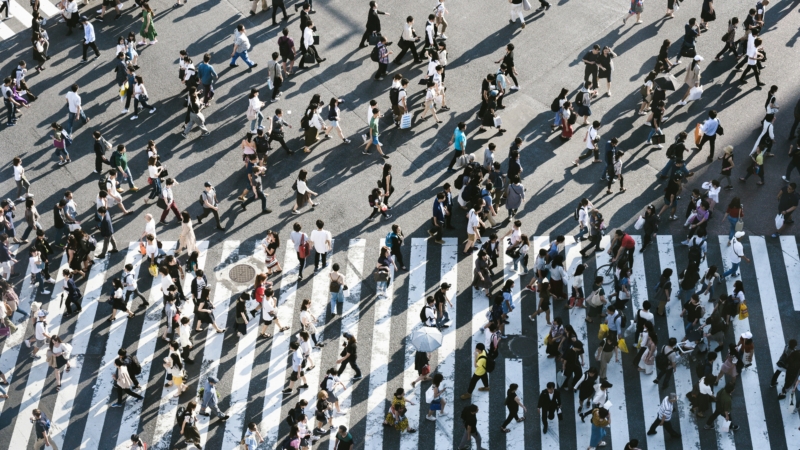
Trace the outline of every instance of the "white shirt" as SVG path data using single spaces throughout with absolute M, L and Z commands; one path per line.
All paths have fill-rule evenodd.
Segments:
M 310 27 L 306 27 L 303 31 L 303 42 L 306 49 L 314 45 L 314 38 L 313 31 Z
M 313 230 L 310 235 L 310 240 L 313 242 L 315 250 L 319 253 L 327 253 L 329 249 L 326 243 L 327 242 L 331 241 L 332 237 L 331 233 L 326 230 Z
M 113 297 L 116 299 L 121 299 L 124 297 L 123 293 L 123 289 L 119 288 L 118 288 L 114 290 Z
M 164 199 L 167 205 L 170 205 L 174 200 L 174 196 L 172 190 L 172 188 L 166 186 L 162 188 L 162 196 Z
M 275 308 L 274 297 L 265 297 L 261 304 L 262 312 L 262 320 L 272 321 L 273 317 L 270 313 L 274 312 Z
M 715 118 L 714 120 L 710 118 L 702 123 L 701 129 L 705 135 L 710 136 L 714 136 L 716 133 L 719 126 L 719 120 Z
M 41 262 L 41 256 L 37 256 L 35 257 L 31 257 L 29 260 L 29 266 L 31 274 L 35 275 L 41 272 L 41 270 L 38 266 Z M 0 308 L 1 309 L 5 310 L 5 308 L 1 307 Z
M 123 279 L 122 279 L 124 287 L 126 291 L 132 291 L 136 290 L 138 286 L 136 278 L 132 272 L 123 271 Z
M 512 231 L 510 237 L 510 243 L 511 245 L 515 245 L 521 241 L 521 235 L 522 237 L 521 229 L 519 228 L 512 228 Z
M 154 240 L 152 244 L 147 243 L 146 248 L 146 253 L 148 257 L 154 257 L 158 255 L 158 247 L 155 240 Z
M 298 193 L 302 195 L 306 193 L 308 189 L 305 181 L 302 181 L 298 179 L 296 183 L 297 191 Z
M 14 178 L 16 181 L 20 181 L 22 176 L 24 172 L 24 169 L 21 164 L 13 167 L 14 173 Z
M 159 274 L 161 276 L 160 281 L 161 289 L 163 294 L 166 295 L 168 292 L 169 287 L 175 284 L 172 279 L 167 273 L 167 275 L 163 275 Z
M 294 232 L 294 231 L 290 233 L 290 240 L 293 242 L 294 246 L 296 252 L 299 252 L 299 248 L 300 246 L 301 240 L 305 239 L 306 243 L 308 241 L 308 237 L 305 233 L 301 232 Z
M 434 31 L 434 23 L 429 21 L 426 24 L 425 28 L 428 42 L 434 43 L 434 35 L 433 37 Z
M 183 347 L 189 346 L 191 344 L 190 340 L 191 330 L 191 323 L 186 324 L 181 324 L 179 328 L 179 332 L 180 344 Z
M 400 89 L 398 95 L 398 104 L 402 106 L 403 104 L 404 106 L 404 102 L 407 97 L 407 93 L 405 89 L 401 88 Z
M 292 370 L 299 373 L 301 369 L 302 362 L 304 358 L 303 357 L 302 349 L 298 348 L 292 355 Z
M 590 126 L 589 131 L 588 129 L 585 145 L 586 143 L 586 148 L 589 149 L 594 150 L 595 147 L 594 142 L 598 135 L 597 130 Z
M 155 238 L 156 236 L 155 220 L 149 220 L 151 221 L 146 221 L 145 226 L 145 235 L 150 234 L 152 234 Z
M 654 317 L 653 313 L 642 310 L 637 314 L 639 314 L 639 318 L 643 319 L 649 322 L 654 325 Z
M 715 203 L 719 204 L 719 194 L 721 190 L 721 186 L 716 187 L 712 184 L 710 182 L 706 183 L 703 183 L 703 187 L 704 189 L 708 189 L 708 197 L 712 199 Z
M 81 97 L 75 92 L 70 91 L 70 92 L 66 94 L 66 98 L 68 102 L 69 108 L 69 113 L 77 113 L 78 109 L 81 105 Z
M 750 156 L 756 155 L 758 146 L 763 136 L 768 133 L 770 138 L 774 141 L 774 127 L 772 122 L 764 121 L 763 127 L 761 132 L 755 142 L 755 144 L 750 154 Z
M 134 87 L 134 96 L 137 100 L 139 99 L 141 95 L 143 95 L 147 96 L 147 92 L 145 86 L 142 84 L 138 84 L 137 82 Z
M 402 39 L 405 41 L 412 41 L 414 40 L 413 31 L 413 27 L 411 24 L 407 23 L 404 25 L 404 29 L 402 35 Z
M 743 245 L 735 238 L 732 239 L 732 244 L 730 248 L 730 253 L 729 257 L 732 264 L 737 264 L 741 262 L 741 258 L 743 255 Z
M 315 113 L 309 121 L 309 125 L 314 127 L 318 129 L 319 131 L 323 131 L 325 128 L 324 120 L 322 118 L 319 113 Z
M 94 30 L 93 25 L 89 22 L 83 25 L 84 27 L 85 41 L 87 44 L 95 41 L 96 39 Z
M 188 81 L 192 76 L 196 74 L 197 71 L 195 65 L 190 63 L 190 64 L 185 65 L 184 70 L 185 68 L 184 81 Z
M 35 334 L 36 340 L 45 340 L 46 338 L 44 334 L 45 330 L 45 326 L 44 322 L 40 321 L 37 321 L 35 327 Z
M 432 77 L 436 72 L 436 66 L 440 64 L 438 60 L 431 59 L 428 64 L 427 69 L 427 75 L 428 77 Z
M 153 166 L 148 166 L 148 169 L 149 177 L 154 179 L 158 177 L 158 166 L 152 165 Z
M 467 232 L 469 234 L 475 234 L 475 229 L 477 229 L 479 225 L 479 219 L 474 209 L 471 209 L 469 213 L 468 219 Z

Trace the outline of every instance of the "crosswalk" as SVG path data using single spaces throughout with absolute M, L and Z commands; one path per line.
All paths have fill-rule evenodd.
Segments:
M 577 396 L 562 390 L 564 420 L 550 420 L 548 433 L 543 435 L 535 401 L 548 382 L 556 381 L 557 367 L 542 342 L 549 330 L 542 314 L 533 323 L 528 318 L 538 304 L 537 294 L 522 290 L 532 275 L 514 269 L 511 257 L 502 257 L 502 269 L 494 272 L 494 293 L 509 279 L 515 282 L 512 294 L 515 310 L 510 315 L 495 372 L 489 374 L 490 392 L 474 391 L 470 401 L 460 400 L 472 376 L 474 346 L 485 341 L 482 328 L 491 299 L 470 287 L 477 254 L 462 255 L 458 239 L 448 238 L 439 246 L 426 239 L 412 238 L 405 245 L 409 271 L 395 270 L 386 286 L 377 286 L 371 275 L 383 241 L 368 239 L 335 239 L 328 257 L 329 265 L 299 280 L 300 263 L 292 245 L 279 250 L 284 274 L 271 277 L 278 300 L 278 319 L 292 329 L 268 339 L 258 338 L 258 319 L 249 321 L 246 335 L 236 336 L 234 312 L 238 292 L 213 276 L 251 257 L 264 260 L 262 245 L 253 241 L 198 242 L 200 268 L 204 268 L 211 284 L 216 321 L 228 330 L 221 335 L 212 328 L 192 335 L 194 364 L 187 367 L 189 390 L 176 398 L 176 387 L 165 387 L 165 369 L 160 365 L 168 344 L 159 338 L 163 331 L 161 280 L 148 274 L 136 242 L 129 245 L 124 255 L 97 261 L 79 286 L 85 294 L 81 312 L 67 316 L 60 301 L 64 283 L 60 273 L 68 261 L 61 257 L 52 294 L 41 296 L 27 274 L 20 286 L 21 309 L 29 312 L 32 301 L 40 301 L 49 312 L 47 330 L 73 346 L 70 372 L 63 372 L 60 389 L 44 359 L 32 359 L 22 339 L 31 336 L 32 323 L 18 315 L 14 319 L 21 329 L 3 340 L 0 367 L 11 382 L 8 400 L 0 399 L 0 441 L 15 449 L 33 448 L 36 439 L 29 416 L 38 407 L 52 420 L 52 441 L 56 449 L 124 449 L 132 433 L 141 435 L 153 449 L 171 449 L 182 440 L 175 422 L 176 409 L 195 397 L 209 375 L 219 378 L 220 408 L 231 416 L 226 422 L 200 415 L 198 423 L 203 449 L 236 449 L 248 423 L 255 422 L 264 437 L 262 448 L 280 448 L 290 428 L 283 419 L 301 398 L 309 402 L 305 412 L 312 428 L 320 379 L 340 356 L 343 333 L 353 334 L 358 342 L 358 362 L 364 377 L 358 381 L 349 367 L 340 377 L 346 389 L 336 391 L 343 414 L 333 416 L 334 426 L 347 425 L 363 449 L 453 449 L 465 433 L 458 414 L 470 403 L 478 405 L 478 428 L 484 449 L 584 448 L 589 442 L 590 426 L 576 418 Z M 789 399 L 778 401 L 768 382 L 787 340 L 798 337 L 800 294 L 800 264 L 796 239 L 792 235 L 775 239 L 749 235 L 744 250 L 753 263 L 740 266 L 740 276 L 715 287 L 716 293 L 731 292 L 736 279 L 744 284 L 751 317 L 734 321 L 725 342 L 735 342 L 746 330 L 754 334 L 756 357 L 738 378 L 734 398 L 735 422 L 743 427 L 735 435 L 720 431 L 721 418 L 713 431 L 703 430 L 706 419 L 695 418 L 685 397 L 697 380 L 691 355 L 684 355 L 666 390 L 652 383 L 656 374 L 644 375 L 632 363 L 636 343 L 628 342 L 631 352 L 608 365 L 608 379 L 612 384 L 612 425 L 606 438 L 611 449 L 622 449 L 630 438 L 638 438 L 647 449 L 702 449 L 789 448 L 800 439 L 800 419 Z M 435 293 L 444 281 L 453 287 L 449 290 L 451 326 L 443 329 L 442 345 L 431 357 L 431 368 L 444 376 L 446 411 L 433 422 L 427 420 L 426 382 L 410 387 L 417 376 L 410 336 L 421 325 L 418 316 L 426 297 Z M 652 293 L 662 270 L 673 269 L 673 287 L 678 285 L 677 274 L 686 266 L 687 248 L 671 236 L 662 235 L 643 253 L 636 252 L 632 269 L 629 318 Z M 299 307 L 302 299 L 309 299 L 320 338 L 329 345 L 312 353 L 315 369 L 306 371 L 307 388 L 284 394 L 289 372 L 289 346 L 300 330 Z M 109 323 L 108 284 L 129 263 L 151 305 L 130 319 L 123 313 Z M 127 400 L 121 408 L 110 408 L 117 398 L 112 384 L 113 362 L 122 347 L 140 360 L 143 401 Z M 551 316 L 571 325 L 586 348 L 584 370 L 595 364 L 598 323 L 585 323 L 585 310 L 553 301 Z M 683 436 L 645 435 L 661 400 L 672 391 L 680 397 L 672 424 Z M 581 259 L 581 243 L 568 238 L 563 254 L 569 275 L 582 262 L 589 265 L 583 291 L 590 292 L 595 269 L 611 260 L 606 251 Z M 409 424 L 417 433 L 401 433 L 383 424 L 394 391 L 401 386 L 407 391 Z M 659 340 L 684 337 L 682 311 L 675 288 L 664 318 L 656 317 Z M 518 394 L 528 409 L 526 422 L 511 422 L 509 434 L 499 431 L 505 415 L 505 391 L 512 382 L 519 385 Z M 333 263 L 339 263 L 348 290 L 335 316 L 329 312 L 329 275 Z M 701 275 L 712 263 L 721 271 L 729 266 L 727 236 L 711 237 L 707 259 L 702 262 Z M 550 245 L 551 236 L 533 236 L 531 252 Z M 331 436 L 321 436 L 319 447 L 333 449 Z M 708 316 L 713 308 L 707 294 L 700 297 Z M 167 254 L 175 251 L 177 242 L 163 242 Z M 181 281 L 187 293 L 193 277 L 189 274 Z M 183 313 L 192 316 L 191 303 L 186 303 Z
M 0 40 L 6 40 L 10 39 L 19 33 L 32 27 L 32 15 L 30 11 L 30 5 L 24 5 L 17 0 L 9 0 L 9 5 L 10 17 L 0 23 Z M 48 25 L 51 21 L 56 22 L 61 16 L 60 11 L 56 5 L 48 0 L 40 0 L 40 4 L 39 9 L 40 15 L 48 20 Z M 4 12 L 0 16 L 5 19 Z

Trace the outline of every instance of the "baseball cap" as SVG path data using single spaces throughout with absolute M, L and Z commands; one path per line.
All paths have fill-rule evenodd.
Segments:
M 446 283 L 442 283 L 441 286 L 442 289 L 448 289 L 452 287 L 451 284 L 444 282 Z
M 739 239 L 745 236 L 745 232 L 743 231 L 739 231 L 735 233 L 735 238 Z
M 209 384 L 210 383 L 212 384 L 216 384 L 220 381 L 215 377 L 213 376 L 209 376 L 207 380 Z
M 206 181 L 204 184 L 205 187 L 212 187 L 212 184 L 210 182 Z

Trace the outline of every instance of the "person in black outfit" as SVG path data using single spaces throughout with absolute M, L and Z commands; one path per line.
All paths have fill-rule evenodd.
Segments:
M 556 388 L 555 382 L 548 382 L 545 389 L 541 392 L 537 406 L 543 425 L 543 433 L 547 434 L 548 428 L 548 418 L 551 420 L 555 418 L 557 412 L 558 419 L 561 420 L 563 416 L 560 411 L 561 403 L 560 392 Z
M 357 344 L 355 336 L 351 335 L 348 333 L 343 333 L 343 337 L 347 338 L 347 342 L 343 344 L 344 348 L 340 354 L 341 358 L 336 361 L 337 364 L 341 363 L 341 364 L 337 372 L 337 376 L 341 376 L 348 363 L 355 372 L 355 376 L 351 379 L 355 381 L 359 380 L 363 377 L 361 371 L 356 362 L 357 354 Z
M 62 273 L 67 282 L 66 288 L 67 292 L 66 298 L 64 302 L 64 306 L 66 311 L 64 314 L 73 314 L 72 305 L 75 305 L 77 312 L 81 312 L 82 310 L 81 306 L 82 294 L 78 288 L 73 278 L 72 273 L 69 269 L 64 269 Z
M 272 18 L 273 26 L 277 26 L 276 18 L 279 7 L 282 11 L 283 15 L 283 21 L 288 20 L 288 16 L 285 7 L 284 0 L 272 0 Z
M 272 210 L 267 208 L 267 201 L 265 193 L 263 191 L 261 176 L 266 173 L 266 168 L 260 167 L 253 174 L 251 181 L 251 189 L 254 195 L 246 200 L 242 202 L 242 210 L 245 211 L 247 205 L 257 200 L 260 200 L 262 208 L 262 214 L 267 214 L 272 212 Z
M 507 392 L 507 396 L 504 403 L 508 410 L 508 414 L 505 420 L 501 426 L 501 431 L 507 433 L 511 431 L 507 427 L 511 420 L 515 419 L 517 423 L 524 421 L 525 417 L 520 418 L 518 414 L 521 404 L 526 413 L 527 412 L 526 408 L 522 405 L 516 392 L 519 387 L 516 383 L 511 383 Z
M 370 9 L 368 13 L 368 21 L 366 25 L 366 30 L 362 37 L 359 47 L 361 48 L 369 46 L 365 43 L 373 33 L 380 35 L 381 29 L 381 25 L 379 15 L 390 15 L 389 13 L 377 10 L 377 2 L 373 0 L 374 1 L 370 1 Z
M 123 365 L 127 368 L 130 377 L 133 383 L 133 389 L 139 389 L 140 384 L 136 376 L 132 371 L 132 367 L 133 363 L 132 358 L 127 355 L 127 349 L 121 348 L 118 352 L 118 356 L 117 360 Z
M 598 66 L 597 61 L 601 48 L 599 45 L 595 44 L 590 52 L 585 55 L 582 60 L 585 64 L 584 77 L 584 83 L 589 80 L 590 75 L 592 78 L 592 86 L 597 86 L 598 74 Z
M 568 383 L 570 376 L 575 384 L 581 377 L 582 375 L 580 360 L 580 355 L 584 353 L 583 343 L 574 335 L 571 335 L 569 344 L 572 344 L 564 353 L 562 359 L 562 373 L 564 374 L 565 378 L 562 389 L 566 391 L 570 390 Z

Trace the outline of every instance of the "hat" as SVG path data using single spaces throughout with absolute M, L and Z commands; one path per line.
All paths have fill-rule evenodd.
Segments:
M 441 289 L 448 289 L 452 287 L 451 284 L 445 282 L 441 284 Z
M 207 380 L 208 383 L 212 384 L 216 384 L 220 381 L 215 377 L 213 376 L 209 376 Z
M 702 61 L 705 59 L 702 56 L 698 55 L 697 54 L 694 58 L 695 61 Z
M 734 234 L 736 235 L 734 235 L 736 239 L 739 239 L 745 236 L 745 232 L 743 231 L 739 231 Z
M 602 380 L 604 381 L 601 381 L 601 388 L 610 388 L 614 386 L 606 380 Z
M 753 336 L 751 332 L 747 331 L 749 332 L 746 332 L 742 333 L 741 337 L 744 339 L 752 339 Z
M 47 316 L 47 312 L 44 310 L 39 310 L 37 314 L 38 317 L 42 317 L 42 318 Z
M 204 184 L 205 187 L 212 187 L 212 184 L 210 182 L 206 181 Z
M 89 20 L 87 16 L 83 15 L 80 16 L 80 21 L 83 22 L 88 22 Z

